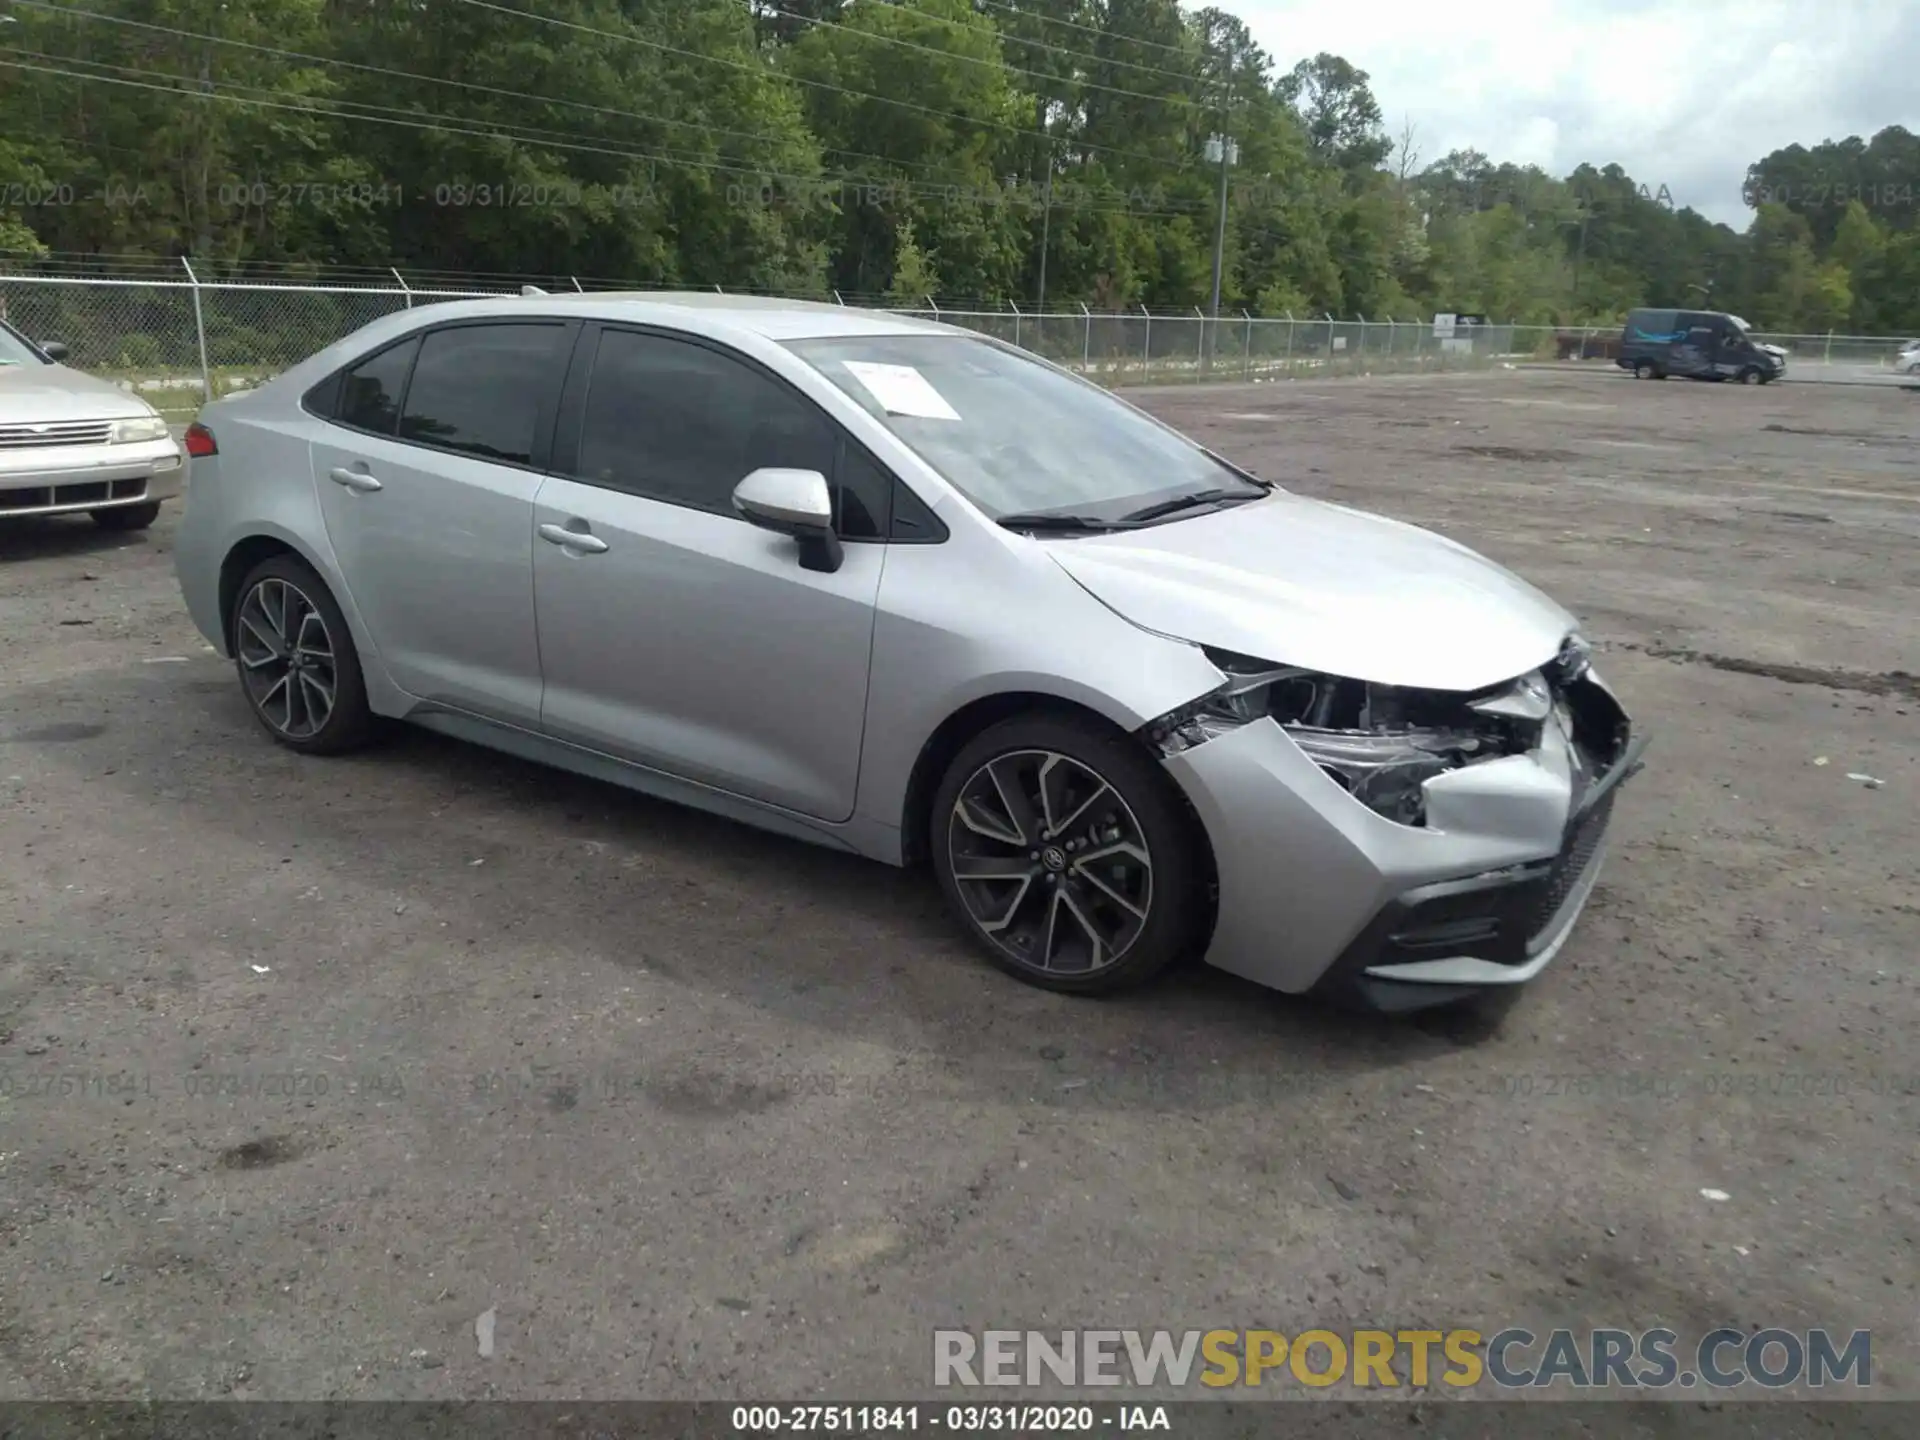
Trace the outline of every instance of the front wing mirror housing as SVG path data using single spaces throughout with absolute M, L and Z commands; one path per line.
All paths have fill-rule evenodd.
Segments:
M 833 525 L 831 494 L 825 475 L 817 471 L 781 468 L 760 468 L 747 475 L 733 490 L 734 509 L 752 525 L 795 538 L 799 545 L 802 568 L 829 573 L 839 570 L 844 561 L 844 549 Z

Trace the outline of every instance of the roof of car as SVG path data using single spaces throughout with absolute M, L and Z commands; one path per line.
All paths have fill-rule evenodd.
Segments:
M 685 318 L 660 313 L 698 311 L 705 320 L 756 333 L 773 340 L 859 335 L 957 333 L 955 328 L 914 316 L 827 303 L 762 296 L 700 292 L 603 291 L 516 296 L 486 303 L 490 307 L 536 303 L 589 309 L 601 318 L 634 320 Z

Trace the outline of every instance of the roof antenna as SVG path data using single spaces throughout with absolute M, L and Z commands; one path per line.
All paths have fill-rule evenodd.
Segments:
M 523 297 L 528 296 L 543 296 L 549 293 L 539 287 L 529 284 L 523 284 L 520 289 L 520 293 Z

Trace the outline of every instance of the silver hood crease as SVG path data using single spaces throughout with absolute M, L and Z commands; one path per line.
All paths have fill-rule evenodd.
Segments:
M 1050 556 L 1093 596 L 1135 625 L 1160 634 L 1265 660 L 1384 685 L 1469 692 L 1516 678 L 1551 660 L 1578 621 L 1528 582 L 1456 542 L 1410 525 L 1282 491 L 1259 501 L 1161 526 L 1048 544 Z

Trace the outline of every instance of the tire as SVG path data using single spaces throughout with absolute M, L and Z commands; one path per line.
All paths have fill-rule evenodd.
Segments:
M 122 532 L 143 530 L 151 526 L 160 514 L 160 501 L 151 501 L 143 504 L 113 507 L 90 512 L 91 517 L 97 526 L 110 532 Z
M 1650 362 L 1644 359 L 1636 362 L 1633 371 L 1636 378 L 1643 381 L 1654 377 L 1654 368 Z
M 1736 377 L 1742 385 L 1753 386 L 1762 383 L 1763 377 L 1760 371 L 1756 368 L 1749 366 L 1741 370 Z
M 305 754 L 339 754 L 362 746 L 373 736 L 374 722 L 352 637 L 341 611 L 321 578 L 302 560 L 288 553 L 268 558 L 248 573 L 238 590 L 229 622 L 236 668 L 246 700 L 257 721 L 278 744 Z M 289 629 L 297 645 L 291 652 L 284 639 Z
M 1187 951 L 1201 911 L 1200 835 L 1174 784 L 1134 741 L 1079 717 L 1038 713 L 997 723 L 964 747 L 948 768 L 933 799 L 928 850 L 944 894 L 963 926 L 995 963 L 1028 984 L 1057 992 L 1088 995 L 1114 993 L 1143 983 Z M 1116 864 L 1091 871 L 1076 854 L 1113 854 Z M 972 869 L 1000 872 L 962 880 L 970 861 Z M 1016 816 L 1012 793 L 1024 802 Z

